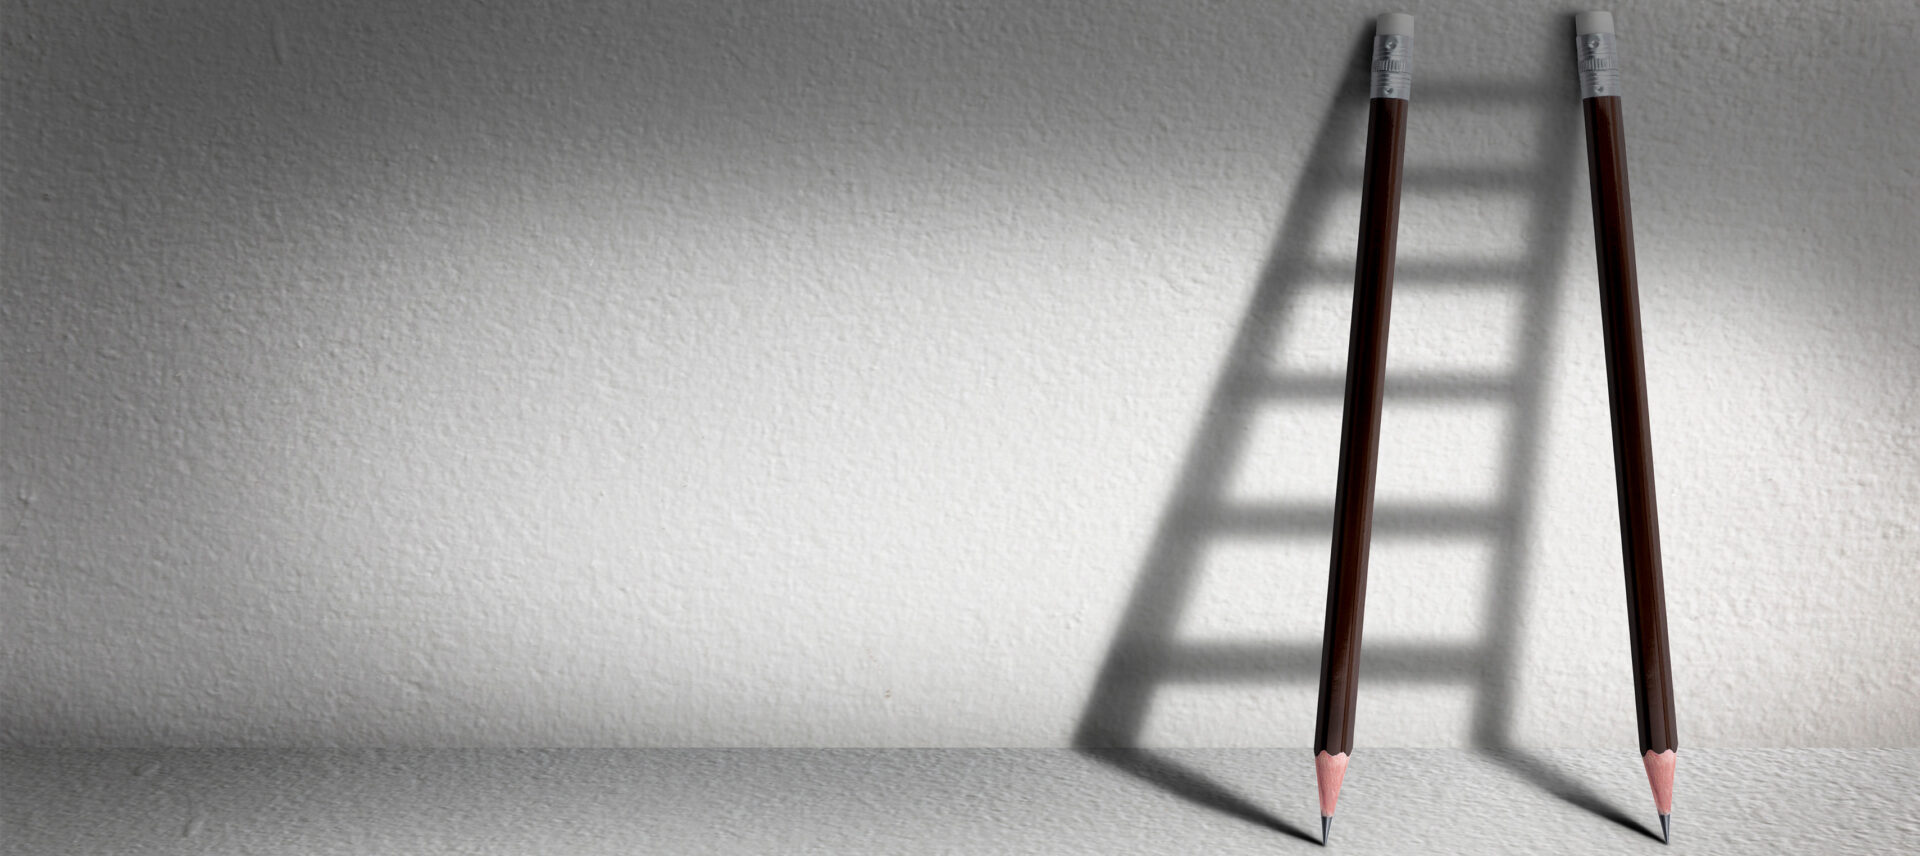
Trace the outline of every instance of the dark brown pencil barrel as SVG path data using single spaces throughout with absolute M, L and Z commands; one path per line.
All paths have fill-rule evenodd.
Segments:
M 1314 752 L 1351 753 L 1370 536 L 1374 500 L 1385 363 L 1398 222 L 1407 101 L 1400 98 L 1372 98 L 1370 108 L 1354 297 L 1351 327 L 1322 664 Z
M 1640 319 L 1620 97 L 1602 96 L 1583 99 L 1586 129 L 1616 469 L 1616 479 L 1628 601 L 1635 692 L 1641 752 L 1677 749 L 1674 709 Z

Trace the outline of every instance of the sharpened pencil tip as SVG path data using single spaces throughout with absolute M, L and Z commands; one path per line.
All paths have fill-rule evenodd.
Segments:
M 1670 814 L 1662 814 L 1659 816 L 1662 829 L 1662 836 L 1663 844 L 1670 844 Z
M 1322 845 L 1327 846 L 1332 818 L 1329 816 L 1322 816 Z

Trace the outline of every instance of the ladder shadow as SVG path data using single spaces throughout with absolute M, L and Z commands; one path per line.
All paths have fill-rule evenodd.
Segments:
M 1228 527 L 1240 535 L 1316 533 L 1331 538 L 1331 509 L 1223 522 L 1222 505 L 1258 405 L 1268 355 L 1274 352 L 1285 310 L 1316 271 L 1313 246 L 1340 194 L 1357 188 L 1357 176 L 1346 161 L 1364 144 L 1372 29 L 1356 38 L 1291 197 L 1263 272 L 1215 383 L 1205 412 L 1137 575 L 1133 591 L 1071 741 L 1081 754 L 1187 801 L 1316 844 L 1320 838 L 1193 768 L 1139 745 L 1153 697 L 1161 684 L 1208 685 L 1318 682 L 1320 642 L 1182 645 L 1176 632 L 1209 542 Z M 1516 374 L 1508 400 L 1513 404 L 1503 449 L 1499 521 L 1489 533 L 1497 548 L 1491 565 L 1483 646 L 1469 656 L 1444 643 L 1371 645 L 1362 654 L 1367 684 L 1434 684 L 1437 673 L 1471 674 L 1475 691 L 1470 742 L 1499 765 L 1568 804 L 1657 839 L 1657 835 L 1562 770 L 1512 745 L 1513 685 L 1520 643 L 1520 607 L 1529 574 L 1524 557 L 1535 487 L 1534 473 L 1544 408 L 1541 364 L 1551 339 L 1566 244 L 1572 239 L 1578 110 L 1562 87 L 1435 81 L 1416 86 L 1416 105 L 1519 104 L 1543 118 L 1537 146 L 1544 159 L 1538 175 L 1520 177 L 1518 190 L 1537 200 L 1539 213 L 1525 225 L 1527 254 L 1517 279 L 1526 296 Z M 1375 525 L 1391 517 L 1399 531 L 1430 535 L 1452 531 L 1474 508 L 1431 505 L 1397 510 L 1380 506 Z M 1458 379 L 1394 377 L 1389 366 L 1386 401 L 1460 398 Z M 1517 190 L 1511 176 L 1448 175 L 1450 192 L 1482 193 Z M 1439 265 L 1401 264 L 1396 278 L 1402 285 L 1456 281 L 1458 274 Z M 1564 78 L 1560 52 L 1541 58 L 1540 80 Z M 1409 168 L 1403 194 L 1410 199 L 1426 191 Z M 1544 43 L 1561 46 L 1562 20 Z

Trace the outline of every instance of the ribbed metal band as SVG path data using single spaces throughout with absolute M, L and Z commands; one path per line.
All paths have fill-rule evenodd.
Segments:
M 1576 48 L 1577 66 L 1582 99 L 1603 96 L 1617 96 L 1621 94 L 1620 72 L 1615 33 L 1591 33 L 1576 36 Z
M 1412 80 L 1410 58 L 1410 36 L 1402 34 L 1388 34 L 1374 36 L 1371 75 L 1370 98 L 1395 98 L 1405 100 L 1410 97 Z

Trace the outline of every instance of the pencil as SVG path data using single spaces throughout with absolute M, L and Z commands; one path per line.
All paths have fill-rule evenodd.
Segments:
M 1411 83 L 1409 43 L 1414 21 L 1410 14 L 1387 14 L 1378 18 L 1373 46 L 1369 115 L 1332 546 L 1315 737 L 1313 749 L 1325 843 L 1352 749 L 1360 648 L 1396 244 L 1406 120 Z
M 1613 22 L 1608 12 L 1587 12 L 1576 16 L 1576 51 L 1586 132 L 1614 446 L 1619 515 L 1623 548 L 1640 752 L 1660 818 L 1663 840 L 1669 840 L 1672 791 L 1677 745 L 1640 320 L 1621 110 L 1620 74 Z

